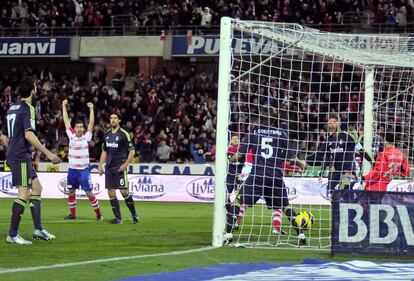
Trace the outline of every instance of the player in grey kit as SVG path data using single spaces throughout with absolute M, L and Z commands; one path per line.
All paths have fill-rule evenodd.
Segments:
M 116 114 L 110 114 L 110 121 L 111 129 L 105 132 L 103 142 L 103 146 L 98 168 L 100 176 L 103 174 L 103 165 L 106 161 L 105 172 L 105 188 L 108 189 L 108 193 L 115 218 L 110 222 L 116 224 L 122 224 L 123 220 L 121 215 L 119 203 L 116 194 L 116 189 L 119 189 L 131 214 L 134 224 L 139 223 L 139 218 L 136 212 L 134 201 L 128 189 L 128 179 L 127 170 L 128 166 L 132 161 L 135 151 L 128 132 L 120 127 L 120 116 Z

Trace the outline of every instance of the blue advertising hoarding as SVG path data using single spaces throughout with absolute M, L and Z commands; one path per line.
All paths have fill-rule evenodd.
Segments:
M 379 192 L 352 190 L 335 190 L 332 197 L 332 254 L 339 253 L 353 253 L 399 255 L 404 256 L 414 256 L 414 193 L 384 192 Z
M 61 38 L 39 37 L 32 37 L 28 38 L 0 38 L 0 57 L 39 57 L 48 56 L 61 57 L 70 55 L 70 38 Z

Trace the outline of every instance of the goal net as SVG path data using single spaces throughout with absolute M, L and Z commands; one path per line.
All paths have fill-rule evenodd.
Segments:
M 221 26 L 217 136 L 216 181 L 213 245 L 221 246 L 232 232 L 232 245 L 250 247 L 305 247 L 322 249 L 331 247 L 330 229 L 331 225 L 330 190 L 341 188 L 360 188 L 359 179 L 369 171 L 376 155 L 382 148 L 380 135 L 386 130 L 392 130 L 397 136 L 397 144 L 413 161 L 413 93 L 414 39 L 397 35 L 342 34 L 323 32 L 293 24 L 233 20 L 225 17 Z M 265 130 L 256 137 L 251 136 L 261 128 L 274 129 L 287 134 L 287 145 L 281 146 L 283 137 L 276 135 L 277 141 Z M 284 206 L 281 190 L 280 173 L 282 173 L 290 206 Z M 332 139 L 333 133 L 341 131 L 342 135 Z M 306 162 L 307 167 L 303 167 L 295 158 Z M 237 178 L 242 173 L 245 178 Z M 249 162 L 253 162 L 249 171 Z

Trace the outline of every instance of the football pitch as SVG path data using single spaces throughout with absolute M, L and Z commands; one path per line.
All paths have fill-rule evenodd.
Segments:
M 282 263 L 298 263 L 307 258 L 314 258 L 328 260 L 343 261 L 357 258 L 376 261 L 410 261 L 410 259 L 401 259 L 373 256 L 353 256 L 342 255 L 331 258 L 329 251 L 286 249 L 249 249 L 225 247 L 221 248 L 210 248 L 213 216 L 213 204 L 167 203 L 137 202 L 136 206 L 142 220 L 138 225 L 133 225 L 125 206 L 121 201 L 121 209 L 126 222 L 122 225 L 112 225 L 107 222 L 113 217 L 108 201 L 100 201 L 106 222 L 97 222 L 88 201 L 78 199 L 78 219 L 74 221 L 64 221 L 63 218 L 68 212 L 66 200 L 56 200 L 46 199 L 42 200 L 43 224 L 48 230 L 57 236 L 56 241 L 48 242 L 35 240 L 33 245 L 11 245 L 4 242 L 9 227 L 12 199 L 0 199 L 0 246 L 0 280 L 107 280 L 144 274 L 161 272 L 222 263 L 254 263 L 264 261 Z M 32 222 L 29 208 L 27 208 L 23 217 L 20 232 L 23 237 L 31 240 Z

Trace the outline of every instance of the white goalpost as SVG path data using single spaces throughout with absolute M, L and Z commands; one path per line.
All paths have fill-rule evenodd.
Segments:
M 350 174 L 355 182 L 354 189 L 361 188 L 357 181 L 371 169 L 372 160 L 381 149 L 380 135 L 387 130 L 392 130 L 396 136 L 396 144 L 407 156 L 410 162 L 414 159 L 413 105 L 414 83 L 414 38 L 399 35 L 343 34 L 319 31 L 295 24 L 236 20 L 226 17 L 221 20 L 216 156 L 216 181 L 212 246 L 220 247 L 225 242 L 229 215 L 233 217 L 232 238 L 230 245 L 248 247 L 304 247 L 314 249 L 328 249 L 331 245 L 330 232 L 331 222 L 329 189 L 341 188 L 343 176 Z M 246 155 L 238 151 L 236 162 L 228 160 L 235 154 L 230 155 L 228 149 L 232 136 L 237 136 L 240 141 L 240 149 L 255 146 L 247 136 L 255 129 L 262 126 L 279 129 L 287 132 L 288 140 L 288 152 L 282 160 L 276 146 L 274 155 L 270 155 L 273 148 L 265 141 L 256 145 L 258 150 L 252 153 L 266 154 L 278 158 L 276 168 L 282 171 L 290 205 L 282 210 L 280 231 L 275 231 L 274 207 L 265 204 L 268 194 L 264 193 L 254 206 L 246 206 L 239 194 L 246 196 L 246 181 L 240 181 L 237 176 L 246 160 Z M 334 119 L 338 130 L 343 132 L 349 142 L 341 153 L 345 155 L 339 168 L 338 159 L 331 159 L 329 148 L 332 143 L 330 137 L 335 130 Z M 248 177 L 254 178 L 256 169 L 272 169 L 266 158 L 261 167 L 254 167 Z M 301 169 L 291 157 L 307 162 L 306 170 Z M 253 187 L 254 192 L 272 188 L 264 183 Z M 237 213 L 229 214 L 229 205 L 237 207 Z M 301 232 L 307 237 L 305 243 L 297 237 Z M 342 179 L 335 182 L 331 176 L 336 173 Z M 288 210 L 294 210 L 296 217 L 289 215 Z

